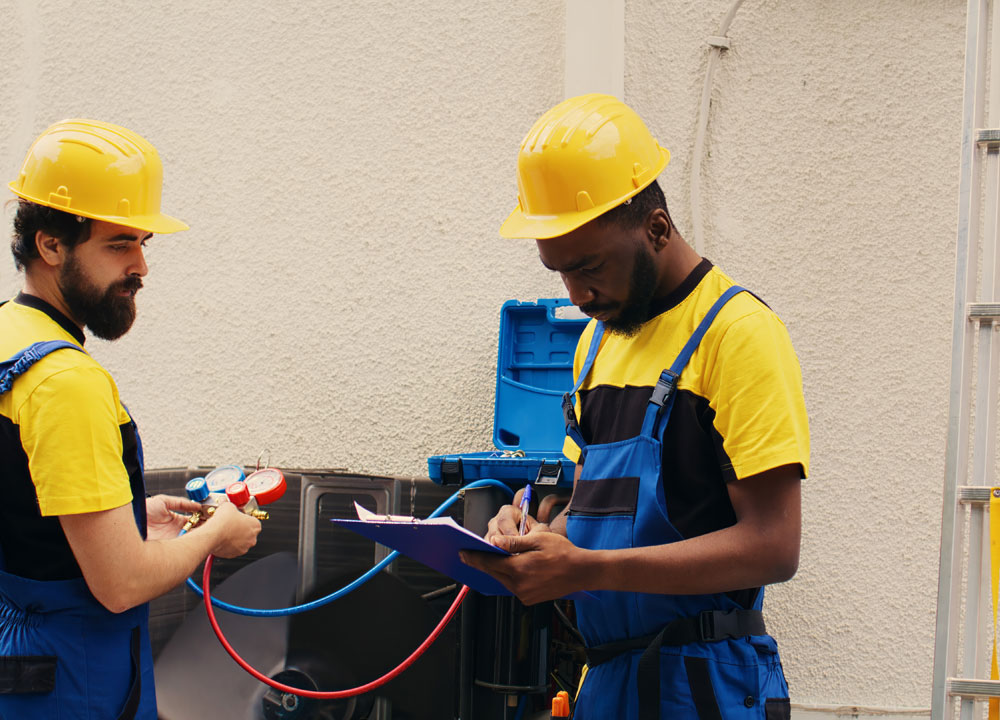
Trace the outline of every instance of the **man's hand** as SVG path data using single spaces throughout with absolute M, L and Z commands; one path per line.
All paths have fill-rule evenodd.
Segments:
M 490 521 L 484 538 L 492 544 L 498 545 L 497 539 L 506 536 L 518 536 L 520 532 L 521 513 L 520 503 L 525 491 L 523 487 L 515 495 L 511 505 L 503 505 L 497 515 Z M 548 531 L 548 526 L 539 522 L 528 513 L 526 528 L 526 533 L 537 531 Z
M 220 502 L 212 516 L 203 525 L 203 531 L 217 533 L 218 539 L 210 554 L 223 558 L 233 558 L 243 555 L 256 544 L 257 537 L 261 530 L 261 522 L 253 517 L 244 513 L 229 501 Z
M 588 551 L 580 549 L 563 536 L 548 530 L 547 526 L 538 523 L 531 532 L 523 536 L 501 534 L 495 535 L 491 542 L 513 554 L 507 558 L 488 553 L 462 551 L 461 556 L 462 562 L 489 574 L 497 579 L 526 605 L 530 605 L 558 598 L 585 588 L 585 573 L 581 570 Z
M 186 515 L 179 513 L 192 513 L 201 509 L 200 504 L 189 499 L 159 494 L 146 499 L 147 529 L 147 538 L 151 540 L 166 540 L 177 536 L 188 519 Z

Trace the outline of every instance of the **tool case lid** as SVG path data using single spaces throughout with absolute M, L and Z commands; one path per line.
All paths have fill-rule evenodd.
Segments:
M 561 453 L 565 434 L 565 428 L 561 405 L 562 395 L 573 388 L 573 364 L 576 345 L 589 320 L 566 297 L 527 302 L 509 300 L 501 307 L 493 433 L 494 444 L 497 449 Z

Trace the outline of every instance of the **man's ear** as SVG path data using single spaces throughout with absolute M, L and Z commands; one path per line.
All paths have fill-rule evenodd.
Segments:
M 667 246 L 671 233 L 671 224 L 668 216 L 661 208 L 657 208 L 650 213 L 646 223 L 648 238 L 655 252 L 661 250 Z
M 40 258 L 48 265 L 54 267 L 60 266 L 64 261 L 67 248 L 59 239 L 40 230 L 36 231 L 35 242 Z

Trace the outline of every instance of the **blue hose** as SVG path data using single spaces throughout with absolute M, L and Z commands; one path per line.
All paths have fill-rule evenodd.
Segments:
M 212 597 L 212 605 L 232 613 L 257 617 L 271 617 L 297 614 L 323 606 L 348 594 L 368 581 L 386 567 L 399 555 L 399 551 L 393 551 L 389 555 L 360 577 L 338 590 L 322 598 L 300 605 L 286 608 L 266 609 L 255 609 L 236 606 Z M 455 502 L 465 490 L 491 486 L 503 489 L 513 498 L 514 491 L 504 483 L 490 478 L 472 482 L 458 490 L 430 514 L 429 518 L 437 517 Z M 201 597 L 204 591 L 189 577 L 186 584 Z

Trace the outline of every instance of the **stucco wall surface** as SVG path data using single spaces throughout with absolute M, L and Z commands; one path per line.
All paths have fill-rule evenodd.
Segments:
M 559 280 L 541 267 L 532 243 L 499 240 L 496 228 L 516 202 L 516 147 L 536 117 L 563 97 L 565 5 L 559 1 L 356 3 L 187 2 L 151 3 L 0 0 L 0 176 L 11 179 L 34 135 L 63 116 L 97 117 L 136 129 L 156 145 L 165 161 L 164 209 L 190 223 L 189 233 L 153 239 L 138 323 L 116 344 L 88 341 L 93 353 L 109 367 L 142 427 L 149 466 L 252 462 L 266 449 L 273 465 L 334 467 L 381 474 L 423 475 L 431 453 L 490 449 L 498 311 L 504 299 L 563 296 Z M 812 429 L 812 471 L 803 488 L 804 537 L 798 577 L 769 591 L 768 624 L 781 644 L 795 703 L 925 709 L 929 704 L 949 363 L 959 162 L 965 4 L 957 0 L 765 0 L 746 3 L 736 16 L 716 78 L 702 179 L 707 257 L 764 298 L 784 318 L 800 356 Z M 674 157 L 661 179 L 675 222 L 690 236 L 691 156 L 708 48 L 729 1 L 626 0 L 624 95 Z M 0 295 L 12 296 L 21 282 L 9 259 L 0 262 Z
M 803 544 L 799 573 L 790 583 L 769 589 L 769 626 L 782 644 L 794 702 L 928 708 L 930 695 L 948 389 L 964 57 L 965 4 L 960 2 L 745 2 L 728 31 L 732 42 L 716 74 L 702 182 L 707 256 L 760 295 L 783 317 L 800 357 L 812 432 L 812 475 L 803 485 Z M 626 96 L 675 156 L 662 178 L 675 220 L 687 229 L 691 154 L 707 54 L 704 41 L 720 24 L 730 3 L 672 3 L 668 9 L 653 0 L 626 5 Z

